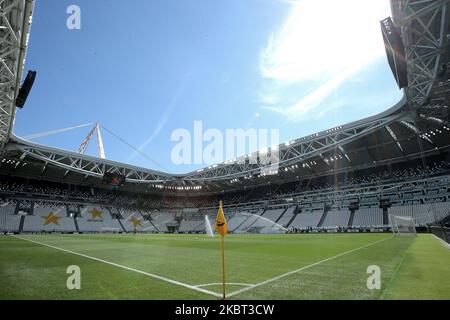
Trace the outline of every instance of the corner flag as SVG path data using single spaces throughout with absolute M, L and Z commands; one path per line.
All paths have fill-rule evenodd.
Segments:
M 226 219 L 223 212 L 222 205 L 222 201 L 219 202 L 219 207 L 216 219 L 215 226 L 215 230 L 223 236 L 226 234 L 227 234 L 227 224 Z
M 223 294 L 223 298 L 225 301 L 226 293 L 225 270 L 225 265 L 224 244 L 224 237 L 227 232 L 227 224 L 226 219 L 224 215 L 222 205 L 222 201 L 219 202 L 219 207 L 216 219 L 215 226 L 215 230 L 219 233 L 221 234 L 222 260 L 222 278 Z

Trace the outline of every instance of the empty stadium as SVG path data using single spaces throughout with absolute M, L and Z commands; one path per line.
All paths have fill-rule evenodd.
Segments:
M 299 137 L 258 151 L 184 173 L 173 173 L 105 158 L 101 132 L 115 134 L 95 122 L 91 125 L 88 137 L 76 151 L 39 143 L 15 133 L 14 126 L 28 110 L 24 100 L 25 60 L 37 51 L 26 52 L 33 35 L 34 0 L 6 0 L 1 2 L 0 51 L 2 55 L 0 70 L 0 270 L 0 299 L 218 299 L 222 298 L 220 244 L 219 235 L 211 233 L 221 200 L 228 227 L 225 243 L 227 299 L 301 299 L 450 299 L 450 228 L 450 68 L 450 0 L 390 0 L 391 19 L 382 20 L 380 33 L 391 74 L 402 95 L 400 101 L 378 114 Z M 67 286 L 67 267 L 76 265 L 81 269 L 81 288 L 70 290 Z M 379 288 L 368 288 L 369 266 L 377 266 L 381 271 Z M 98 148 L 98 155 L 84 153 L 91 139 Z M 277 155 L 276 167 L 261 160 L 266 154 Z M 45 123 L 47 115 L 42 114 L 38 122 Z

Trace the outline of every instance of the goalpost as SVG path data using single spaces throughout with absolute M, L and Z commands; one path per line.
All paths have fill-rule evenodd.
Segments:
M 414 218 L 410 217 L 404 217 L 400 216 L 390 215 L 390 219 L 392 231 L 395 236 L 408 235 L 412 236 L 416 236 L 417 235 L 415 226 L 415 222 Z

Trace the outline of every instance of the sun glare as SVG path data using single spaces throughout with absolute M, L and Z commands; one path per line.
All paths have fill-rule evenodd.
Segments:
M 384 51 L 380 29 L 379 21 L 390 15 L 389 1 L 379 0 L 346 0 L 340 1 L 330 0 L 326 1 L 304 0 L 294 6 L 286 21 L 280 30 L 270 36 L 267 46 L 261 51 L 261 70 L 264 77 L 279 80 L 293 81 L 312 80 L 319 80 L 332 77 L 340 73 L 358 69 L 382 55 Z

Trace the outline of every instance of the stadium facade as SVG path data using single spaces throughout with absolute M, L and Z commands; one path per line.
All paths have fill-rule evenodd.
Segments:
M 450 213 L 450 126 L 449 122 L 450 78 L 450 17 L 448 0 L 419 1 L 391 0 L 392 22 L 391 29 L 383 28 L 388 59 L 396 79 L 405 94 L 398 103 L 380 114 L 280 144 L 265 151 L 277 153 L 277 170 L 263 175 L 265 165 L 258 153 L 244 156 L 185 174 L 173 174 L 134 166 L 30 142 L 13 133 L 15 102 L 20 86 L 31 24 L 34 0 L 5 0 L 9 5 L 0 22 L 2 65 L 0 71 L 0 173 L 2 180 L 0 191 L 4 231 L 18 232 L 53 231 L 72 232 L 93 231 L 204 232 L 204 216 L 215 212 L 219 199 L 223 199 L 232 232 L 279 232 L 304 230 L 387 230 L 390 215 L 414 217 L 417 226 L 424 226 L 447 220 Z M 103 183 L 107 173 L 126 178 L 125 184 L 119 188 Z M 402 42 L 394 43 L 396 32 Z

